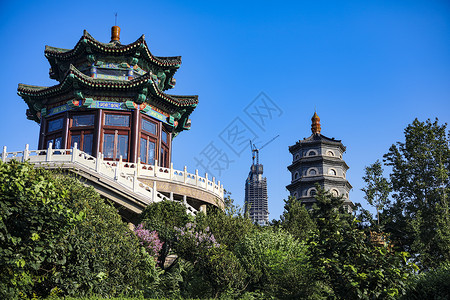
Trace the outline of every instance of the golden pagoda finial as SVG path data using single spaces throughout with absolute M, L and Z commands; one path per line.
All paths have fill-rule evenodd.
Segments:
M 119 42 L 120 44 L 120 28 L 121 27 L 117 26 L 117 13 L 115 13 L 115 27 L 114 25 L 111 29 L 111 42 Z
M 312 133 L 315 134 L 320 134 L 321 130 L 320 119 L 316 112 L 314 112 L 314 114 L 312 118 L 311 119 L 312 123 L 311 128 Z

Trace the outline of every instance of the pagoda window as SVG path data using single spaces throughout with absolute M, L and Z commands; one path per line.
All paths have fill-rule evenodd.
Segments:
M 90 115 L 76 115 L 72 117 L 72 122 L 71 127 L 77 127 L 94 126 L 95 116 L 92 114 L 88 114 Z
M 74 147 L 75 143 L 77 143 L 77 148 L 81 150 L 90 155 L 92 155 L 93 143 L 93 132 L 91 131 L 71 131 L 70 136 L 70 148 Z
M 94 130 L 95 114 L 82 114 L 80 115 L 72 115 L 70 122 L 70 127 L 69 136 L 70 148 L 74 147 L 75 143 L 77 143 L 77 148 L 85 152 L 91 156 L 93 152 L 94 136 Z
M 328 170 L 328 175 L 332 176 L 336 176 L 337 174 L 336 170 L 331 168 Z
M 307 196 L 314 197 L 317 193 L 316 189 L 314 188 L 310 188 L 307 192 Z
M 47 132 L 45 136 L 44 144 L 46 149 L 50 146 L 50 142 L 52 144 L 52 148 L 55 149 L 60 149 L 64 148 L 63 141 L 63 136 L 64 118 L 59 117 L 61 118 L 52 119 L 47 121 Z
M 141 163 L 150 164 L 154 164 L 157 157 L 157 141 L 159 124 L 153 121 L 149 118 L 144 118 L 142 115 L 140 124 L 141 126 L 140 134 L 139 155 Z
M 123 160 L 128 160 L 129 156 L 129 143 L 130 129 L 131 117 L 130 113 L 113 113 L 105 112 L 104 117 L 104 122 L 102 132 L 102 142 L 101 140 L 102 149 L 101 151 L 104 155 L 104 159 L 114 160 L 118 160 L 121 155 Z
M 332 188 L 331 193 L 333 197 L 338 197 L 339 195 L 339 194 L 338 190 L 334 189 L 333 190 Z
M 315 168 L 310 168 L 307 173 L 309 176 L 314 176 L 318 174 L 318 170 Z
M 149 137 L 143 138 L 145 137 L 141 137 L 140 142 L 140 161 L 143 163 L 150 164 L 154 164 L 155 160 L 155 153 L 156 145 L 154 140 Z
M 62 130 L 63 126 L 63 118 L 60 118 L 56 119 L 48 121 L 47 133 L 48 132 L 53 132 L 58 130 Z
M 168 167 L 169 163 L 169 135 L 163 128 L 161 131 L 161 140 L 160 159 L 160 165 L 164 167 Z
M 128 133 L 121 132 L 117 130 L 113 133 L 111 133 L 106 131 L 103 136 L 103 153 L 105 159 L 109 159 L 118 160 L 121 155 L 123 160 L 128 160 Z
M 147 120 L 143 118 L 141 122 L 141 127 L 143 131 L 147 131 L 146 132 L 156 136 L 157 132 L 157 124 L 148 120 Z
M 52 149 L 62 149 L 62 136 L 57 136 L 62 134 L 60 133 L 61 134 L 50 135 L 46 137 L 46 144 L 45 142 L 46 147 L 44 148 L 48 149 L 50 145 L 51 142 L 52 146 Z
M 105 114 L 105 119 L 104 124 L 105 126 L 124 127 L 129 127 L 130 125 L 130 115 L 116 114 Z
M 307 154 L 307 156 L 316 156 L 317 154 L 318 153 L 314 150 L 309 150 Z
M 160 166 L 164 167 L 168 167 L 169 154 L 168 149 L 168 148 L 163 146 L 161 147 L 160 160 Z
M 163 130 L 162 130 L 161 135 L 162 143 L 163 141 L 166 145 L 167 144 L 168 138 L 168 134 Z
M 329 156 L 335 156 L 333 151 L 329 150 L 327 152 L 328 157 Z

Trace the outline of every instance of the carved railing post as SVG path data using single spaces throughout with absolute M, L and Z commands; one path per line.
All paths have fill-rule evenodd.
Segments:
M 52 150 L 52 143 L 49 143 L 47 151 L 46 160 L 48 162 L 52 160 L 53 151 Z
M 205 183 L 205 189 L 208 190 L 208 173 L 205 173 L 205 180 L 206 178 Z
M 3 147 L 2 158 L 2 162 L 6 162 L 7 151 L 7 147 L 5 146 Z
M 155 159 L 154 164 L 154 173 L 155 175 L 153 176 L 157 177 L 157 172 L 159 172 L 158 167 L 158 160 Z
M 173 177 L 173 171 L 174 173 L 173 167 L 173 163 L 171 163 L 170 166 L 170 181 L 172 181 Z
M 78 154 L 77 143 L 75 142 L 73 147 L 72 150 L 72 162 L 75 162 L 77 158 Z
M 156 187 L 157 185 L 155 179 L 153 182 L 152 197 L 152 201 L 155 202 L 156 202 L 157 191 Z
M 183 180 L 185 180 L 182 182 L 186 183 L 187 177 L 187 168 L 188 167 L 184 166 L 184 176 Z
M 23 153 L 23 162 L 27 161 L 29 157 L 29 144 L 26 144 L 25 149 Z
M 119 156 L 119 161 L 117 165 L 117 167 L 120 169 L 118 170 L 122 170 L 123 164 L 123 162 L 122 155 Z
M 138 159 L 136 167 L 137 172 L 137 176 L 140 176 L 141 168 L 142 168 L 141 165 L 141 160 L 139 156 Z
M 116 182 L 119 178 L 119 173 L 120 171 L 117 165 L 115 167 L 115 172 L 114 179 Z
M 137 172 L 135 169 L 133 179 L 133 192 L 136 192 L 138 185 L 138 181 Z
M 100 173 L 100 168 L 102 160 L 103 154 L 100 152 L 99 152 L 96 159 L 96 164 L 95 169 L 97 173 Z

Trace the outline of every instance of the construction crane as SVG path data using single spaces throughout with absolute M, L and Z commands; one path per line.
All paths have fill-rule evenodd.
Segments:
M 259 165 L 259 151 L 263 149 L 266 146 L 280 136 L 278 135 L 277 135 L 269 141 L 259 148 L 256 147 L 255 144 L 252 143 L 250 139 L 250 145 L 252 153 L 252 165 L 254 165 L 255 159 L 256 156 L 256 164 Z

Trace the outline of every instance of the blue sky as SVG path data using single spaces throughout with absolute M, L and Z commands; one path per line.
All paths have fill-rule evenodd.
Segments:
M 450 4 L 445 1 L 193 1 L 167 1 L 1 1 L 0 6 L 0 35 L 4 44 L 0 47 L 3 71 L 0 82 L 2 93 L 0 127 L 0 143 L 12 151 L 21 150 L 28 142 L 33 149 L 37 146 L 38 126 L 25 118 L 26 105 L 16 93 L 18 83 L 48 86 L 57 84 L 47 76 L 49 65 L 43 54 L 45 45 L 71 49 L 77 42 L 85 29 L 99 41 L 110 42 L 110 28 L 114 23 L 114 13 L 118 12 L 118 25 L 122 28 L 121 43 L 131 43 L 144 33 L 152 53 L 159 56 L 182 56 L 183 63 L 176 75 L 177 84 L 170 94 L 199 94 L 199 105 L 192 115 L 192 129 L 174 138 L 172 159 L 176 168 L 182 169 L 185 164 L 192 173 L 197 167 L 202 174 L 206 170 L 196 163 L 213 146 L 222 160 L 218 162 L 223 170 L 213 170 L 238 203 L 243 205 L 244 185 L 251 163 L 250 148 L 235 147 L 223 134 L 235 125 L 248 126 L 259 147 L 276 135 L 281 136 L 261 150 L 260 156 L 268 181 L 270 219 L 279 218 L 288 193 L 284 186 L 290 183 L 290 174 L 286 168 L 292 160 L 287 147 L 310 134 L 311 118 L 316 108 L 322 124 L 322 134 L 342 140 L 347 149 L 344 158 L 350 167 L 346 177 L 354 187 L 349 198 L 366 206 L 361 190 L 364 167 L 381 158 L 392 143 L 403 139 L 403 129 L 417 117 L 421 120 L 438 118 L 442 123 L 450 120 Z M 247 113 L 261 100 L 261 91 L 278 109 L 265 118 L 261 127 L 261 119 L 252 120 Z

